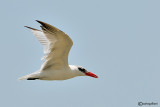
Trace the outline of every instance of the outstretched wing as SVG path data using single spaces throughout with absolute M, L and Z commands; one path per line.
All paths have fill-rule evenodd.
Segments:
M 31 27 L 25 26 L 26 27 L 30 29 L 31 29 L 32 32 L 38 41 L 43 45 L 45 57 L 44 55 L 41 59 L 42 60 L 44 60 L 46 56 L 49 52 L 49 42 L 45 35 L 44 35 L 43 31 L 36 29 Z
M 41 25 L 42 31 L 29 27 L 28 28 L 32 29 L 32 31 L 35 36 L 40 42 L 44 47 L 44 53 L 46 54 L 45 57 L 45 61 L 41 67 L 41 70 L 44 70 L 50 68 L 59 69 L 63 68 L 68 67 L 68 55 L 71 48 L 73 44 L 73 43 L 70 37 L 66 34 L 60 30 L 53 26 L 43 22 L 37 20 Z

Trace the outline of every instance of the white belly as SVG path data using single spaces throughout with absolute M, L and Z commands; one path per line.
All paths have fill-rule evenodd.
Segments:
M 73 72 L 66 71 L 62 71 L 56 70 L 58 71 L 53 71 L 47 70 L 49 71 L 43 71 L 40 73 L 41 77 L 40 80 L 64 80 L 69 79 L 75 77 L 72 73 Z

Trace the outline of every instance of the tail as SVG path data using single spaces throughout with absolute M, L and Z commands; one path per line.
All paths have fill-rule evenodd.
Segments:
M 26 75 L 19 78 L 17 79 L 22 80 L 34 80 L 39 79 L 39 74 L 38 73 L 34 73 L 32 74 Z

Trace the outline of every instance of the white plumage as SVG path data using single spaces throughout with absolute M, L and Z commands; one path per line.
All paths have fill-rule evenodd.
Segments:
M 72 78 L 78 76 L 91 76 L 97 78 L 97 76 L 92 74 L 93 75 L 90 75 L 91 73 L 84 69 L 85 70 L 84 72 L 78 69 L 81 68 L 83 67 L 81 67 L 72 65 L 68 65 L 68 55 L 73 43 L 70 37 L 66 34 L 60 30 L 48 24 L 41 21 L 36 21 L 39 22 L 41 25 L 42 31 L 37 29 L 26 26 L 25 27 L 29 28 L 35 36 L 39 42 L 43 45 L 44 49 L 44 54 L 45 54 L 43 58 L 44 62 L 39 70 L 33 73 L 19 78 L 21 80 L 25 79 L 30 80 L 40 79 L 41 80 L 64 80 Z M 90 74 L 88 74 L 89 72 Z

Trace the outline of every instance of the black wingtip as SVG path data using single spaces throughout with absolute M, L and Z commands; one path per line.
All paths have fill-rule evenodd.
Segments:
M 26 26 L 23 26 L 32 30 L 40 31 L 40 30 L 30 27 Z
M 40 27 L 44 26 L 42 27 L 48 28 L 49 23 L 48 25 L 47 23 L 37 20 L 35 20 L 43 26 Z
M 25 26 L 23 27 L 29 28 L 31 27 Z
M 37 20 L 36 21 L 41 24 L 44 23 L 44 22 Z
M 41 28 L 45 27 L 43 28 L 50 30 L 51 32 L 60 31 L 60 30 L 53 26 L 47 23 L 37 20 L 36 21 L 42 25 Z
M 34 20 L 38 22 L 40 21 L 38 20 Z

